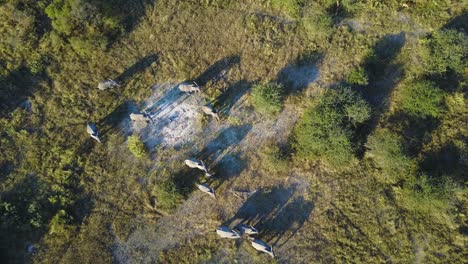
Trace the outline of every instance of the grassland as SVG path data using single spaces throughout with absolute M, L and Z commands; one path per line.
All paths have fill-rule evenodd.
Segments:
M 220 0 L 104 1 L 12 0 L 0 2 L 2 44 L 0 52 L 0 258 L 10 263 L 335 263 L 463 263 L 467 257 L 468 192 L 466 187 L 467 155 L 467 48 L 466 7 L 462 1 L 395 1 Z M 199 131 L 190 141 L 179 146 L 145 148 L 136 136 L 130 136 L 120 124 L 132 105 L 143 106 L 155 84 L 175 84 L 194 79 L 204 90 L 196 99 L 212 105 L 221 113 L 221 122 L 205 118 L 201 119 Z M 233 225 L 245 220 L 260 229 L 259 237 L 274 246 L 276 259 L 258 253 L 245 241 L 220 240 L 213 231 L 219 225 Z M 192 156 L 203 159 L 217 178 L 208 182 L 216 191 L 218 199 L 214 200 L 196 191 L 194 183 L 204 181 L 203 175 L 185 167 L 182 160 Z M 96 122 L 102 136 L 102 144 L 95 143 L 85 132 L 86 122 Z M 116 79 L 122 86 L 106 91 L 96 89 L 98 83 L 108 78 Z M 281 92 L 255 93 L 266 84 L 281 88 Z M 83 15 L 78 7 L 86 7 L 92 16 Z M 34 253 L 26 252 L 29 245 L 34 247 Z

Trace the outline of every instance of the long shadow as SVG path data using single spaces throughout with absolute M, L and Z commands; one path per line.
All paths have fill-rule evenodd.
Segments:
M 362 66 L 368 75 L 369 81 L 367 86 L 358 86 L 354 87 L 355 91 L 361 94 L 364 99 L 372 106 L 372 114 L 371 119 L 368 123 L 356 128 L 355 136 L 352 140 L 356 147 L 358 156 L 363 157 L 365 150 L 364 146 L 370 133 L 375 130 L 381 116 L 388 111 L 390 99 L 389 98 L 393 90 L 401 79 L 403 75 L 403 65 L 393 62 L 407 41 L 404 31 L 398 34 L 387 35 L 378 41 L 373 48 L 371 53 Z
M 239 224 L 244 224 L 251 225 L 257 228 L 260 232 L 259 236 L 273 244 L 272 246 L 280 246 L 284 244 L 292 237 L 296 234 L 298 230 L 302 227 L 309 217 L 314 208 L 313 201 L 307 201 L 302 197 L 293 198 L 295 191 L 295 186 L 286 187 L 282 186 L 277 186 L 270 190 L 261 190 L 252 195 L 242 206 L 235 215 L 224 223 L 224 225 L 234 227 Z M 292 233 L 279 245 L 278 243 L 285 235 L 289 231 Z
M 198 170 L 187 168 L 189 167 L 184 166 L 182 169 L 172 174 L 171 180 L 174 182 L 176 188 L 178 193 L 184 196 L 184 198 L 187 198 L 189 194 L 193 192 L 195 189 L 195 183 L 203 176 Z
M 239 153 L 229 153 L 224 156 L 216 165 L 212 170 L 216 176 L 216 183 L 211 187 L 215 190 L 219 188 L 222 184 L 230 179 L 239 175 L 246 168 L 247 162 L 241 158 Z
M 197 84 L 201 86 L 202 86 L 206 85 L 209 81 L 216 80 L 220 79 L 226 72 L 227 71 L 235 65 L 239 64 L 240 62 L 240 56 L 238 55 L 234 55 L 232 56 L 226 57 L 220 60 L 219 60 L 210 66 L 202 73 L 197 77 L 194 79 Z
M 151 66 L 151 64 L 157 61 L 158 60 L 158 56 L 154 54 L 150 54 L 140 59 L 130 67 L 127 69 L 120 75 L 116 78 L 116 81 L 120 84 L 126 83 L 127 82 L 135 75 L 142 72 L 146 69 Z
M 323 58 L 324 55 L 321 53 L 306 53 L 299 57 L 293 62 L 284 67 L 278 74 L 276 82 L 284 85 L 285 89 L 285 96 L 294 93 L 303 91 L 303 89 L 307 88 L 310 84 L 317 80 L 319 74 L 318 65 Z
M 215 109 L 222 115 L 229 115 L 232 108 L 239 100 L 250 88 L 252 84 L 245 80 L 241 80 L 231 85 L 220 95 L 212 102 Z
M 123 120 L 128 117 L 130 113 L 137 112 L 138 109 L 136 103 L 132 101 L 125 101 L 114 109 L 111 113 L 98 122 L 98 130 L 102 137 L 103 136 L 113 130 L 118 129 Z
M 443 29 L 454 29 L 460 32 L 462 32 L 466 34 L 468 34 L 468 12 L 464 12 L 464 13 L 451 19 L 450 21 L 443 26 Z
M 202 151 L 198 154 L 198 158 L 202 160 L 209 166 L 209 164 L 216 163 L 223 159 L 226 156 L 231 154 L 234 149 L 246 136 L 253 127 L 249 124 L 248 125 L 234 126 L 229 127 L 224 129 L 220 131 L 218 136 L 207 144 Z
M 425 174 L 437 180 L 442 180 L 441 177 L 449 177 L 457 182 L 463 183 L 463 181 L 466 181 L 466 173 L 468 170 L 468 161 L 463 152 L 464 150 L 457 146 L 452 142 L 446 144 L 439 149 L 433 150 L 426 154 L 424 158 L 420 163 L 420 167 Z
M 309 217 L 314 208 L 314 204 L 310 201 L 306 201 L 303 197 L 297 197 L 283 208 L 273 217 L 261 223 L 257 226 L 260 231 L 260 235 L 271 242 L 273 246 L 280 246 L 284 245 L 288 240 L 294 236 L 297 232 L 302 227 Z M 279 240 L 283 238 L 287 231 L 289 231 L 292 233 L 279 245 L 278 244 Z
M 177 84 L 175 85 L 155 102 L 150 105 L 145 106 L 144 111 L 156 120 L 156 118 L 161 121 L 169 116 L 173 109 L 174 109 L 180 104 L 187 100 L 191 96 L 186 93 L 180 91 Z
M 7 114 L 13 111 L 17 108 L 22 106 L 26 107 L 25 103 L 28 97 L 32 96 L 34 88 L 37 84 L 37 82 L 34 75 L 25 67 L 22 67 L 18 69 L 11 72 L 8 76 L 4 77 L 0 77 L 0 118 Z
M 212 188 L 216 190 L 218 188 L 226 181 L 240 174 L 246 166 L 246 161 L 241 159 L 238 153 L 233 153 L 233 151 L 238 144 L 243 140 L 252 128 L 252 125 L 243 125 L 241 126 L 231 126 L 220 131 L 218 136 L 207 144 L 198 154 L 197 158 L 204 161 L 210 173 L 212 173 L 216 176 L 209 178 L 205 182 L 211 185 Z M 210 164 L 215 164 L 214 166 Z
M 260 190 L 253 194 L 242 206 L 235 215 L 225 222 L 224 225 L 233 227 L 239 224 L 244 224 L 251 225 L 256 227 L 263 222 L 265 222 L 273 216 L 279 213 L 286 205 L 290 200 L 294 193 L 294 189 L 292 187 L 278 186 L 268 190 Z
M 189 168 L 184 166 L 178 171 L 172 174 L 172 180 L 175 184 L 178 192 L 186 197 L 195 189 L 195 183 L 199 181 L 204 181 L 209 184 L 213 185 L 212 188 L 216 189 L 220 186 L 227 180 L 237 175 L 245 168 L 246 164 L 238 155 L 231 153 L 237 144 L 241 142 L 251 129 L 251 125 L 243 125 L 245 126 L 230 127 L 223 130 L 220 133 L 215 139 L 209 142 L 206 146 L 195 158 L 204 161 L 210 172 L 216 175 L 211 179 L 205 180 L 203 173 L 198 170 Z M 209 165 L 214 163 L 218 163 L 213 168 Z

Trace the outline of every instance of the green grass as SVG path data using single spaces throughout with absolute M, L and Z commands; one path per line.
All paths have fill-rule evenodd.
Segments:
M 127 140 L 128 140 L 128 147 L 130 151 L 135 157 L 139 158 L 143 158 L 148 157 L 148 152 L 144 144 L 140 139 L 138 136 L 134 135 L 133 136 L 129 136 Z
M 412 173 L 412 161 L 405 153 L 401 138 L 397 135 L 386 129 L 380 129 L 371 134 L 368 139 L 366 144 L 367 150 L 366 154 L 371 158 L 382 171 L 379 175 L 379 178 L 382 177 L 384 181 L 395 182 L 405 178 Z
M 252 87 L 251 100 L 252 104 L 256 110 L 262 113 L 269 114 L 273 115 L 279 113 L 282 109 L 283 100 L 284 92 L 284 88 L 281 84 L 269 83 L 267 84 L 257 84 Z
M 366 73 L 363 68 L 359 67 L 360 68 L 355 69 L 349 73 L 346 79 L 346 82 L 351 85 L 363 86 L 367 85 L 369 81 Z

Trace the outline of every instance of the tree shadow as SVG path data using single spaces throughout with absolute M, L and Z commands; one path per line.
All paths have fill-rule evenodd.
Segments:
M 317 53 L 313 52 L 304 54 L 299 57 L 293 62 L 289 64 L 282 69 L 278 73 L 276 82 L 285 86 L 285 96 L 294 93 L 303 91 L 306 88 L 312 83 L 318 79 L 319 75 L 318 65 L 324 57 L 323 53 Z
M 155 1 L 145 0 L 135 0 L 131 1 L 125 0 L 92 0 L 91 2 L 105 17 L 109 17 L 122 22 L 124 32 L 121 32 L 121 34 L 110 36 L 111 44 L 112 46 L 115 41 L 124 36 L 122 33 L 125 33 L 127 34 L 133 31 L 140 21 L 144 16 L 148 7 L 153 5 Z
M 345 5 L 341 4 L 339 4 L 339 1 L 336 1 L 336 4 L 333 4 L 329 6 L 326 10 L 328 16 L 332 18 L 334 23 L 337 24 L 341 23 L 344 19 L 348 18 L 352 18 L 353 14 L 354 15 L 352 11 L 348 10 Z
M 457 146 L 453 142 L 449 142 L 451 143 L 446 144 L 439 149 L 430 151 L 429 153 L 425 154 L 423 159 L 419 165 L 423 172 L 431 177 L 438 178 L 442 177 L 447 176 L 454 180 L 461 182 L 466 179 L 465 173 L 468 171 L 468 161 L 465 155 L 464 150 Z
M 420 152 L 424 143 L 429 141 L 431 138 L 431 133 L 440 125 L 440 121 L 435 118 L 424 118 L 412 116 L 407 113 L 401 111 L 394 114 L 389 118 L 388 122 L 393 124 L 397 127 L 401 129 L 401 133 L 403 137 L 405 142 L 404 146 L 406 151 L 408 155 L 413 156 L 417 156 Z
M 394 60 L 400 52 L 406 42 L 406 36 L 404 32 L 400 32 L 402 33 L 386 35 L 375 44 L 373 48 L 373 52 L 368 56 L 363 66 L 369 77 L 369 84 L 362 89 L 361 92 L 364 98 L 376 109 L 381 109 L 381 112 L 388 109 L 388 98 L 390 94 L 403 75 L 402 69 L 402 65 L 394 63 Z
M 251 83 L 245 80 L 241 80 L 231 85 L 220 95 L 212 102 L 215 109 L 217 109 L 220 114 L 228 116 L 232 108 L 239 100 L 251 87 Z
M 390 97 L 393 90 L 397 85 L 403 76 L 403 65 L 393 62 L 402 49 L 406 42 L 406 36 L 404 32 L 397 34 L 386 35 L 376 43 L 362 66 L 369 78 L 367 86 L 354 86 L 353 89 L 360 94 L 369 104 L 372 108 L 372 113 L 370 121 L 356 128 L 356 133 L 352 140 L 356 148 L 356 153 L 361 159 L 366 151 L 365 146 L 368 137 L 375 129 L 381 116 L 389 110 Z
M 158 56 L 154 54 L 150 54 L 140 59 L 116 78 L 117 83 L 121 84 L 129 81 L 135 75 L 142 72 L 149 67 L 151 67 L 152 64 L 158 60 Z
M 443 26 L 443 29 L 454 29 L 460 32 L 462 32 L 466 34 L 468 33 L 468 12 L 464 12 L 464 13 L 451 19 L 450 21 Z
M 209 81 L 217 80 L 227 73 L 227 71 L 235 65 L 240 63 L 240 56 L 238 55 L 234 55 L 232 56 L 226 57 L 220 60 L 219 60 L 210 66 L 202 73 L 197 77 L 194 80 L 197 84 L 201 86 L 205 86 Z
M 2 206 L 0 210 L 0 258 L 12 263 L 24 263 L 28 257 L 26 245 L 38 243 L 49 229 L 48 225 L 53 217 L 59 210 L 64 209 L 71 218 L 70 222 L 66 224 L 79 226 L 90 212 L 93 205 L 89 195 L 85 194 L 83 189 L 74 187 L 78 185 L 73 183 L 66 186 L 61 186 L 72 193 L 73 203 L 65 207 L 51 203 L 50 200 L 55 194 L 49 190 L 48 183 L 44 182 L 37 176 L 33 174 L 28 174 L 16 183 L 9 191 L 0 193 L 0 200 L 8 207 Z M 78 181 L 78 176 L 75 172 L 72 181 Z M 63 168 L 63 170 L 73 170 L 70 168 Z
M 0 84 L 1 88 L 0 93 L 0 116 L 3 116 L 13 111 L 18 107 L 22 106 L 25 101 L 33 94 L 33 89 L 37 84 L 37 80 L 35 79 L 35 75 L 30 72 L 30 70 L 25 67 L 20 67 L 20 68 L 11 72 L 8 76 L 4 77 L 0 77 Z

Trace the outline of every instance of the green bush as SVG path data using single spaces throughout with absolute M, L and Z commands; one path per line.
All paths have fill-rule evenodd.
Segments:
M 45 12 L 51 21 L 53 29 L 61 35 L 69 39 L 72 46 L 79 54 L 84 55 L 92 51 L 97 48 L 104 49 L 107 47 L 108 39 L 116 36 L 120 34 L 124 31 L 124 18 L 122 14 L 118 14 L 110 11 L 116 3 L 112 3 L 112 1 L 105 1 L 99 2 L 79 0 L 54 0 L 45 8 Z
M 403 88 L 401 106 L 407 113 L 413 116 L 423 118 L 431 117 L 436 118 L 440 116 L 444 109 L 444 93 L 440 88 L 436 87 L 434 83 L 429 81 L 418 81 L 409 84 Z
M 253 105 L 257 111 L 268 114 L 276 114 L 281 111 L 282 107 L 282 103 L 284 92 L 284 88 L 281 84 L 270 83 L 268 84 L 258 84 L 253 86 L 251 96 L 251 100 Z
M 391 182 L 395 182 L 405 177 L 411 173 L 411 159 L 404 153 L 404 149 L 400 137 L 386 129 L 378 129 L 368 137 L 368 140 L 366 144 L 368 150 L 366 154 L 375 161 L 376 165 L 382 170 L 383 178 Z
M 431 35 L 426 41 L 426 45 L 429 51 L 429 55 L 425 58 L 427 70 L 430 73 L 439 74 L 443 74 L 450 70 L 462 76 L 468 66 L 468 62 L 467 58 L 468 54 L 468 37 L 463 33 L 452 30 L 443 30 L 434 32 Z
M 360 67 L 356 69 L 355 69 L 349 73 L 346 79 L 346 82 L 351 85 L 357 85 L 364 86 L 368 84 L 368 78 L 367 74 L 364 70 L 364 69 Z
M 354 147 L 351 140 L 354 135 L 356 127 L 369 119 L 370 115 L 370 108 L 366 102 L 358 95 L 348 88 L 340 88 L 335 90 L 329 90 L 314 107 L 308 109 L 296 125 L 293 132 L 293 146 L 296 152 L 299 157 L 308 159 L 315 158 L 323 158 L 332 163 L 337 165 L 349 161 L 353 156 Z
M 153 193 L 155 195 L 157 202 L 157 206 L 163 210 L 167 211 L 171 211 L 176 208 L 178 204 L 182 201 L 183 197 L 178 191 L 174 183 L 170 181 L 166 181 L 164 182 L 156 185 L 154 190 Z
M 75 37 L 71 37 L 69 40 L 71 45 L 76 52 L 81 55 L 86 55 L 91 53 L 94 49 L 94 48 L 98 47 L 101 49 L 105 49 L 108 44 L 108 39 L 105 37 L 93 37 L 87 38 Z
M 128 146 L 130 151 L 135 157 L 139 158 L 143 158 L 148 156 L 148 152 L 144 144 L 140 139 L 138 136 L 134 135 L 128 137 Z

